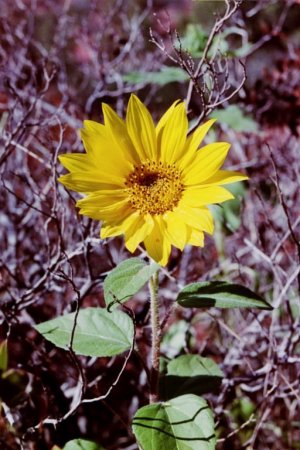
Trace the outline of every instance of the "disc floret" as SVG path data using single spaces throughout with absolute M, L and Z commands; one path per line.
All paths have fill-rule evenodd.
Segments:
M 174 165 L 168 165 L 161 162 L 147 161 L 136 167 L 134 169 L 127 178 L 125 185 L 126 189 L 132 208 L 139 211 L 143 214 L 148 213 L 152 215 L 159 214 L 163 214 L 174 209 L 178 204 L 181 198 L 184 187 L 180 170 Z

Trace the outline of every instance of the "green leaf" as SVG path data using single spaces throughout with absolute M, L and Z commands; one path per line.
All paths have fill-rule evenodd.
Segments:
M 131 72 L 122 75 L 123 80 L 130 83 L 134 84 L 138 83 L 151 84 L 156 84 L 162 86 L 172 82 L 182 82 L 188 80 L 189 78 L 188 74 L 182 69 L 178 67 L 163 66 L 159 72 Z
M 3 372 L 7 370 L 8 364 L 8 355 L 7 340 L 5 340 L 0 343 L 0 372 L 3 371 Z
M 62 450 L 104 450 L 104 448 L 94 442 L 88 440 L 80 439 L 74 439 L 65 444 L 65 445 Z
M 122 311 L 116 310 L 109 312 L 105 309 L 101 308 L 86 308 L 79 311 L 73 342 L 73 349 L 76 354 L 99 357 L 110 356 L 120 354 L 127 350 L 131 347 L 134 333 L 133 323 L 130 317 Z M 70 342 L 75 317 L 75 313 L 71 313 L 49 321 L 40 324 L 35 327 L 45 338 L 57 346 L 64 349 L 68 349 Z
M 236 105 L 230 105 L 224 109 L 214 110 L 211 116 L 216 119 L 226 124 L 231 128 L 236 131 L 241 132 L 256 132 L 258 128 L 257 124 L 249 115 L 245 115 L 243 111 Z
M 215 392 L 219 387 L 222 381 L 223 373 L 215 362 L 209 358 L 201 357 L 197 355 L 183 355 L 168 362 L 166 374 L 161 376 L 160 383 L 160 389 L 162 397 L 165 399 L 177 397 L 184 394 L 192 394 L 201 395 L 208 392 Z
M 177 301 L 182 307 L 187 307 L 204 308 L 208 307 L 231 308 L 256 308 L 269 310 L 273 309 L 271 305 L 267 303 L 264 299 L 244 286 L 223 281 L 215 281 L 211 282 L 198 282 L 190 284 L 184 287 L 182 291 L 178 294 Z
M 200 357 L 199 355 L 182 355 L 169 362 L 167 368 L 167 372 L 169 375 L 184 376 L 202 376 L 207 375 L 212 376 L 223 377 L 223 373 L 219 367 L 212 359 L 204 357 Z
M 184 37 L 181 40 L 181 45 L 184 50 L 188 52 L 191 56 L 196 57 L 201 57 L 207 42 L 208 36 L 207 32 L 204 29 L 201 24 L 188 24 Z
M 116 302 L 116 298 L 119 302 L 123 303 L 137 293 L 141 289 L 154 273 L 161 267 L 155 263 L 148 264 L 139 258 L 132 258 L 122 262 L 114 269 L 109 273 L 104 282 L 104 295 L 105 301 L 108 306 Z
M 137 439 L 142 450 L 156 450 L 160 449 L 167 450 L 215 450 L 215 440 L 214 423 L 212 413 L 207 403 L 203 398 L 193 395 L 184 395 L 166 402 L 150 404 L 138 410 L 133 419 L 133 431 Z
M 256 412 L 256 406 L 254 402 L 248 397 L 244 395 L 240 398 L 236 398 L 233 402 L 231 406 L 231 411 L 230 411 L 232 416 L 237 423 L 242 423 L 246 421 L 250 418 L 250 416 Z

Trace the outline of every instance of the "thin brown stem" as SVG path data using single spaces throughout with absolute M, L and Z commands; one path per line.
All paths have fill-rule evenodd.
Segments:
M 161 336 L 161 332 L 159 316 L 158 291 L 158 271 L 149 280 L 150 303 L 151 323 L 152 336 L 151 351 L 151 359 L 150 382 L 150 403 L 154 403 L 158 401 L 159 397 L 158 391 L 159 373 L 160 346 Z

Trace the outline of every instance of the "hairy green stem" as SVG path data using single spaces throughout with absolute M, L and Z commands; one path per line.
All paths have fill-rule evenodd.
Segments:
M 161 331 L 159 315 L 158 288 L 158 271 L 149 279 L 150 303 L 151 327 L 152 334 L 151 357 L 150 384 L 150 403 L 154 403 L 158 401 L 159 397 L 158 391 L 159 375 L 160 351 Z

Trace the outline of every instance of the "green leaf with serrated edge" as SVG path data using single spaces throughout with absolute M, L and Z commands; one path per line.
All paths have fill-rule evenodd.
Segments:
M 177 297 L 177 302 L 183 307 L 204 308 L 208 307 L 231 308 L 256 308 L 269 310 L 273 309 L 271 305 L 267 303 L 264 299 L 244 286 L 223 281 L 214 281 L 210 282 L 198 282 L 190 284 L 184 287 Z
M 210 392 L 215 392 L 219 387 L 222 381 L 223 373 L 216 363 L 210 358 L 201 357 L 198 355 L 183 355 L 174 359 L 167 364 L 166 374 L 161 376 L 160 381 L 160 391 L 162 398 L 167 399 L 177 397 L 184 394 L 192 394 L 201 395 Z
M 102 308 L 86 308 L 79 311 L 72 348 L 76 354 L 90 356 L 100 357 L 117 355 L 122 353 L 131 347 L 134 333 L 133 323 L 130 317 L 124 312 L 117 310 L 110 312 Z M 40 324 L 35 327 L 45 338 L 57 346 L 64 349 L 68 349 L 75 318 L 75 313 L 71 313 Z
M 167 402 L 156 403 L 145 406 L 139 409 L 135 415 L 132 424 L 134 433 L 142 450 L 156 450 L 160 449 L 167 450 L 215 450 L 215 437 L 214 424 L 212 412 L 207 403 L 203 398 L 191 394 L 181 396 L 173 399 Z
M 105 449 L 101 446 L 91 441 L 86 440 L 82 439 L 74 439 L 65 444 L 65 445 L 62 450 L 103 450 Z
M 117 302 L 123 303 L 134 295 L 144 286 L 154 273 L 161 267 L 155 263 L 148 264 L 139 258 L 132 258 L 122 262 L 114 269 L 109 273 L 104 282 L 104 296 L 107 307 Z
M 8 355 L 7 340 L 5 340 L 0 343 L 0 371 L 6 371 L 8 366 Z

